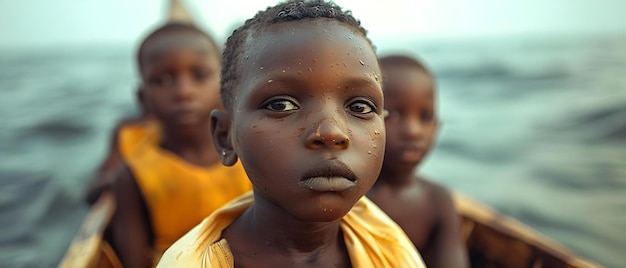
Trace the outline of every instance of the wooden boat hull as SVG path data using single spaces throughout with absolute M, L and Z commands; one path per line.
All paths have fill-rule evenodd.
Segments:
M 456 193 L 453 198 L 462 221 L 462 230 L 469 252 L 471 267 L 539 268 L 543 267 L 558 268 L 592 268 L 601 266 L 582 259 L 563 246 L 531 229 L 518 221 L 498 213 L 484 205 L 460 194 Z M 104 193 L 92 207 L 86 217 L 80 230 L 72 242 L 59 267 L 107 267 L 117 268 L 122 266 L 119 260 L 107 242 L 103 240 L 103 234 L 110 220 L 115 209 L 115 201 L 111 193 Z
M 59 265 L 62 268 L 94 267 L 109 268 L 121 268 L 122 266 L 117 256 L 109 244 L 103 239 L 103 235 L 114 213 L 116 204 L 112 192 L 104 192 L 92 206 L 84 220 L 79 231 L 71 243 L 64 257 Z
M 485 205 L 471 199 L 460 194 L 456 193 L 453 197 L 457 210 L 462 220 L 463 234 L 468 248 L 471 267 L 505 267 L 509 268 L 526 267 L 537 268 L 541 267 L 560 268 L 588 268 L 600 266 L 577 256 L 571 251 L 548 237 L 542 235 L 516 220 L 498 213 Z

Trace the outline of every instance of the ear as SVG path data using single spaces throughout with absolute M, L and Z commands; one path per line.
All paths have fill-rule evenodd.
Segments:
M 221 161 L 223 165 L 228 166 L 232 166 L 237 162 L 238 156 L 234 150 L 231 138 L 231 119 L 230 115 L 226 112 L 218 109 L 214 109 L 211 113 L 211 131 L 215 149 L 216 149 Z

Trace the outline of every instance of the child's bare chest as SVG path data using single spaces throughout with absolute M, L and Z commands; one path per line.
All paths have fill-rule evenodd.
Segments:
M 383 193 L 381 194 L 374 194 L 369 197 L 402 228 L 418 249 L 420 250 L 426 247 L 429 241 L 430 236 L 433 232 L 436 226 L 437 220 L 437 207 L 428 196 L 424 195 L 388 195 Z

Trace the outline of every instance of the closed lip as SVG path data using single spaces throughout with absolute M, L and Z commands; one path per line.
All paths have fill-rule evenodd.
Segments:
M 180 120 L 181 122 L 194 121 L 199 115 L 197 110 L 192 107 L 181 107 L 183 108 L 179 108 L 172 111 L 171 116 L 177 120 Z
M 419 144 L 410 144 L 406 145 L 399 147 L 401 150 L 406 151 L 420 152 L 425 151 L 427 147 L 423 145 Z
M 179 115 L 184 115 L 196 113 L 194 112 L 197 110 L 192 107 L 180 107 L 175 109 L 172 112 L 172 114 Z
M 338 192 L 346 190 L 355 186 L 357 180 L 356 176 L 349 167 L 340 161 L 328 161 L 319 164 L 305 173 L 300 179 L 299 186 L 313 191 L 322 192 Z

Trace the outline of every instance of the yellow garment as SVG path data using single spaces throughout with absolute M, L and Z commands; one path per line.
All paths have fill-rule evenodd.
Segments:
M 391 220 L 385 213 L 368 199 L 363 196 L 340 222 L 349 256 L 353 267 L 400 267 L 404 268 L 425 267 L 420 256 L 412 243 L 396 223 Z M 234 268 L 234 260 L 226 240 L 220 237 L 223 230 L 227 227 L 247 209 L 253 204 L 253 194 L 245 194 L 214 213 L 175 243 L 164 254 L 156 267 L 195 267 L 218 268 Z
M 225 167 L 219 163 L 207 168 L 193 165 L 186 162 L 173 153 L 163 150 L 155 144 L 150 146 L 142 146 L 126 160 L 138 184 L 149 212 L 154 235 L 155 255 L 159 256 L 173 243 L 214 211 L 238 196 L 251 190 L 251 185 L 243 168 L 239 163 L 232 167 Z
M 153 145 L 158 143 L 160 140 L 160 127 L 157 121 L 152 119 L 150 119 L 145 122 L 140 122 L 123 125 L 118 131 L 118 144 L 120 153 L 123 159 L 128 159 L 132 153 L 145 144 Z

